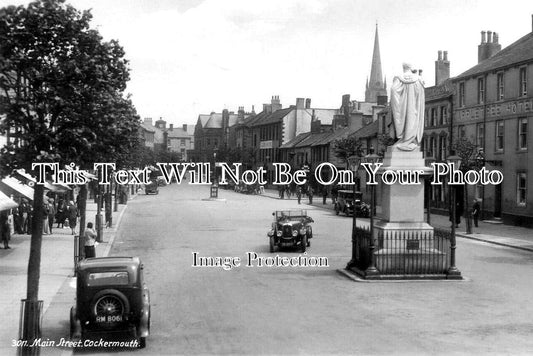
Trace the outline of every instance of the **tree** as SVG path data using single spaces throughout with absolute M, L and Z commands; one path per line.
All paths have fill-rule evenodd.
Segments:
M 336 157 L 340 159 L 348 165 L 348 158 L 351 156 L 364 157 L 363 142 L 360 138 L 356 138 L 355 136 L 350 136 L 352 137 L 348 137 L 335 140 L 334 145 L 334 152 Z
M 452 145 L 452 150 L 456 152 L 454 153 L 461 158 L 461 163 L 460 170 L 464 173 L 470 170 L 477 170 L 481 169 L 480 161 L 478 159 L 479 150 L 478 146 L 466 138 L 462 137 L 455 140 Z M 469 199 L 468 190 L 466 186 L 464 189 L 464 217 L 466 224 L 466 229 L 467 233 L 472 233 L 472 224 L 471 217 L 469 209 Z
M 124 51 L 117 41 L 104 42 L 99 32 L 89 27 L 92 16 L 89 11 L 80 12 L 62 0 L 38 0 L 25 6 L 10 6 L 0 9 L 0 90 L 5 118 L 0 125 L 0 133 L 9 132 L 11 140 L 0 150 L 0 175 L 4 176 L 21 167 L 32 172 L 32 163 L 43 162 L 57 162 L 61 166 L 74 161 L 83 168 L 88 168 L 95 160 L 126 157 L 126 151 L 134 142 L 138 120 L 130 101 L 122 97 L 129 75 L 128 63 L 124 58 Z M 44 189 L 42 185 L 35 185 L 34 196 L 34 214 L 28 270 L 27 301 L 38 302 L 42 233 L 43 195 Z M 27 340 L 36 339 L 38 331 L 33 326 L 38 318 L 36 310 L 30 309 L 24 321 L 24 330 Z

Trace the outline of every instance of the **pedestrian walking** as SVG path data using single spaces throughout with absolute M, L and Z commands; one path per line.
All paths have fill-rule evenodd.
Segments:
M 327 187 L 325 186 L 323 186 L 322 193 L 323 201 L 323 205 L 327 204 L 326 203 L 327 198 L 328 194 Z
M 301 186 L 298 186 L 296 190 L 296 194 L 298 202 L 298 204 L 301 204 L 302 190 Z
M 56 220 L 57 224 L 56 228 L 64 228 L 64 222 L 66 219 L 65 211 L 66 213 L 67 207 L 65 201 L 61 198 L 58 202 L 56 216 Z
M 480 214 L 480 205 L 478 200 L 476 199 L 474 199 L 474 201 L 472 209 L 472 216 L 474 220 L 474 226 L 477 227 L 478 227 L 478 221 Z
M 285 187 L 285 193 L 287 197 L 287 199 L 290 199 L 291 197 L 291 191 L 290 186 L 288 183 Z
M 313 202 L 313 197 L 314 191 L 312 187 L 310 186 L 309 185 L 307 193 L 308 195 L 309 200 L 309 204 L 312 204 Z
M 84 244 L 85 258 L 92 258 L 96 257 L 95 249 L 96 241 L 96 236 L 97 236 L 95 231 L 93 228 L 93 223 L 88 221 L 87 226 L 87 227 L 84 231 Z
M 332 204 L 335 204 L 337 202 L 338 194 L 338 187 L 335 183 L 331 189 L 331 194 Z
M 28 227 L 28 217 L 29 207 L 27 201 L 23 198 L 19 207 L 19 213 L 21 224 L 21 228 L 22 234 L 27 234 L 29 230 Z
M 3 243 L 4 247 L 4 249 L 10 249 L 9 244 L 11 233 L 9 224 L 8 219 L 9 219 L 8 214 L 8 210 L 5 210 L 0 212 L 0 239 Z
M 70 227 L 72 231 L 72 235 L 74 235 L 77 222 L 78 210 L 75 204 L 74 205 L 74 201 L 70 201 L 69 204 L 68 209 L 68 213 L 69 227 Z
M 285 189 L 283 185 L 279 185 L 281 186 L 278 186 L 279 194 L 280 199 L 284 199 L 284 197 Z
M 56 215 L 56 211 L 55 207 L 54 200 L 55 199 L 51 198 L 49 200 L 48 223 L 49 227 L 49 233 L 52 234 L 52 232 L 54 221 Z
M 49 221 L 48 217 L 49 215 L 49 204 L 47 198 L 44 198 L 43 207 L 43 234 L 50 234 L 49 224 L 48 220 Z

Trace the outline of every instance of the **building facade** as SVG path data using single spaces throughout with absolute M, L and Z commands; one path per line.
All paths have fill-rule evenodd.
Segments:
M 530 155 L 532 148 L 532 129 L 529 123 L 533 115 L 533 32 L 527 34 L 499 52 L 498 35 L 489 31 L 487 36 L 482 31 L 482 39 L 478 49 L 480 63 L 453 79 L 455 94 L 453 102 L 453 135 L 466 138 L 476 143 L 482 153 L 480 157 L 487 169 L 502 171 L 504 178 L 500 185 L 481 185 L 469 187 L 471 195 L 481 199 L 484 216 L 502 219 L 504 223 L 533 226 L 533 160 Z

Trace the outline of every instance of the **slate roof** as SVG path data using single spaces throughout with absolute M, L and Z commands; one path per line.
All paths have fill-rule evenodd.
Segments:
M 353 135 L 359 138 L 362 138 L 371 137 L 377 134 L 379 126 L 379 121 L 377 120 L 361 128 L 357 131 L 354 132 Z
M 284 117 L 291 111 L 295 109 L 295 107 L 291 106 L 291 107 L 283 109 L 277 110 L 274 112 L 270 114 L 266 114 L 265 116 L 260 119 L 256 120 L 253 124 L 254 125 L 264 125 L 268 124 L 277 123 L 281 121 L 283 117 Z
M 296 145 L 310 136 L 312 134 L 309 132 L 305 132 L 307 133 L 302 133 L 298 135 L 284 144 L 280 146 L 280 149 L 287 148 L 291 148 L 296 147 Z
M 183 128 L 174 128 L 171 130 L 167 130 L 167 134 L 169 138 L 190 138 L 191 136 L 191 134 L 190 134 L 182 129 Z
M 155 127 L 153 127 L 149 125 L 147 125 L 143 122 L 141 122 L 140 125 L 141 128 L 148 132 L 156 133 L 154 132 L 156 132 L 154 128 Z
M 485 60 L 454 78 L 454 80 L 477 75 L 486 72 L 500 69 L 523 62 L 533 60 L 533 32 L 527 34 L 488 59 Z

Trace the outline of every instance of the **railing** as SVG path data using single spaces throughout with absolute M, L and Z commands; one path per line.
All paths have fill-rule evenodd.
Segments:
M 411 276 L 432 275 L 445 275 L 450 267 L 450 239 L 451 235 L 449 231 L 438 229 L 426 230 L 384 231 L 380 230 L 376 232 L 374 244 L 376 248 L 374 254 L 375 265 L 380 276 L 395 275 Z M 370 265 L 370 232 L 368 228 L 357 227 L 354 266 L 361 271 L 365 271 Z

